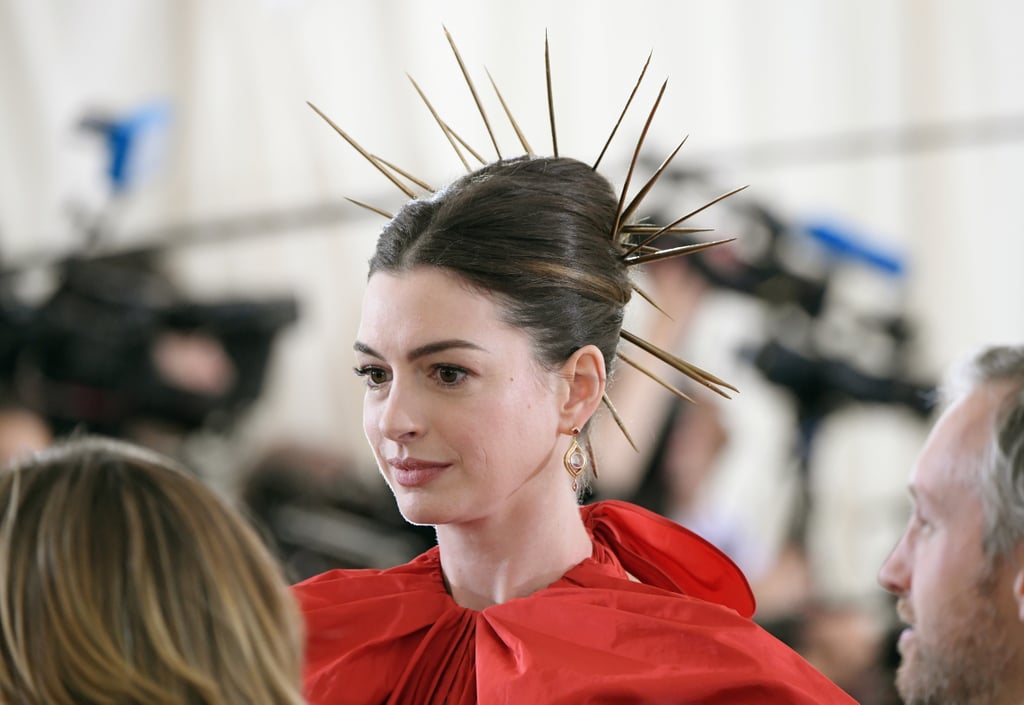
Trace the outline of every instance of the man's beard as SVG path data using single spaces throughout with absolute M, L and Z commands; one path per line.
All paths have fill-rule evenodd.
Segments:
M 1014 658 L 1005 630 L 1006 626 L 998 616 L 993 599 L 995 588 L 994 580 L 982 580 L 972 598 L 973 610 L 954 618 L 955 622 L 947 626 L 938 637 L 924 644 L 917 633 L 913 650 L 904 657 L 897 673 L 896 686 L 906 705 L 985 705 L 994 701 L 1005 681 Z

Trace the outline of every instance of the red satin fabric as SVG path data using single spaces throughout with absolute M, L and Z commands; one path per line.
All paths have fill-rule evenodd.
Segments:
M 594 542 L 594 554 L 567 572 L 561 579 L 530 596 L 475 611 L 458 606 L 445 591 L 437 548 L 390 570 L 338 570 L 314 577 L 294 587 L 308 624 L 306 695 L 312 705 L 403 703 L 422 705 L 627 704 L 855 703 L 847 695 L 749 619 L 755 605 L 746 580 L 731 561 L 703 539 L 664 518 L 628 503 L 607 501 L 580 508 Z

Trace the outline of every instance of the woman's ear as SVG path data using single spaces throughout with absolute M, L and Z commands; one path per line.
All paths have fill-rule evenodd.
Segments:
M 583 427 L 594 413 L 604 394 L 606 382 L 606 376 L 604 356 L 598 347 L 592 344 L 584 346 L 573 353 L 563 365 L 561 375 L 568 385 L 568 391 L 560 410 L 563 422 L 567 430 L 573 427 Z

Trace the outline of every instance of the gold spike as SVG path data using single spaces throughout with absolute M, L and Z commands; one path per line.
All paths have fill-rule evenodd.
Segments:
M 635 345 L 723 397 L 731 398 L 718 387 L 724 387 L 735 392 L 740 391 L 735 387 L 706 371 L 658 347 L 627 331 L 622 329 L 619 336 Z
M 619 230 L 624 234 L 653 235 L 659 237 L 665 234 L 683 234 L 688 235 L 709 232 L 714 232 L 714 228 L 666 228 L 659 226 L 649 227 L 644 225 L 641 229 L 636 229 L 625 227 Z M 629 248 L 623 257 L 630 256 L 638 251 L 646 253 L 651 253 L 660 251 L 660 249 L 647 244 L 650 241 L 646 238 L 638 244 L 629 244 L 628 241 L 620 244 L 624 248 Z
M 655 302 L 651 296 L 649 295 L 642 289 L 634 283 L 631 285 L 633 290 L 658 311 L 667 317 L 672 321 L 672 316 Z
M 346 196 L 345 199 L 358 206 L 390 219 L 394 217 L 392 214 L 382 209 Z
M 714 375 L 678 357 L 627 331 L 622 329 L 619 336 L 639 347 L 694 380 L 706 386 L 722 396 L 730 398 L 715 386 L 725 387 L 735 392 L 739 392 L 737 388 Z
M 685 216 L 670 224 L 647 234 L 645 238 L 641 240 L 624 253 L 623 259 L 633 256 L 639 250 L 649 248 L 651 243 L 662 235 L 671 232 L 678 232 L 672 226 L 686 218 Z M 714 229 L 707 229 L 710 231 Z
M 425 182 L 419 179 L 396 165 L 377 155 L 370 155 L 375 159 L 392 170 L 398 173 L 421 188 L 432 193 L 436 190 Z
M 737 388 L 703 369 L 685 361 L 680 359 L 683 366 L 682 371 L 689 376 L 714 389 L 715 392 L 728 399 L 732 399 L 728 395 L 711 385 L 715 385 L 729 389 L 736 393 L 740 392 Z
M 688 138 L 684 137 L 677 147 L 672 151 L 647 182 L 634 197 L 630 203 L 625 209 L 622 214 L 620 222 L 628 221 L 639 205 L 674 158 L 685 143 Z
M 653 54 L 653 49 L 648 57 L 632 90 L 621 113 L 599 155 L 591 168 L 596 170 L 619 127 L 645 75 Z
M 442 127 L 447 131 L 468 151 L 469 151 L 474 158 L 482 164 L 486 164 L 488 162 L 472 147 L 446 122 L 442 121 Z
M 498 159 L 502 158 L 501 152 L 490 125 L 488 118 L 470 77 L 455 43 L 447 28 L 443 26 L 446 37 L 452 49 L 461 71 L 482 118 L 493 145 L 496 151 Z
M 693 254 L 707 249 L 734 241 L 736 237 L 719 240 L 682 246 L 658 251 L 654 253 L 624 258 L 626 266 L 633 266 L 669 258 Z
M 616 240 L 622 220 L 623 208 L 630 181 L 638 159 L 642 146 L 655 114 L 667 86 L 667 79 L 662 85 L 657 97 L 642 130 L 635 149 L 623 186 L 618 205 L 616 218 L 613 230 L 611 234 L 611 239 Z
M 639 371 L 671 392 L 683 399 L 692 403 L 696 403 L 694 399 L 627 356 L 618 351 L 617 356 L 626 363 Z
M 680 221 L 675 221 L 678 223 L 700 213 L 711 206 L 748 188 L 750 185 L 744 185 L 723 194 L 717 197 L 691 212 L 682 218 Z
M 412 83 L 417 92 L 426 105 L 431 114 L 444 133 L 461 161 L 464 165 L 467 171 L 472 171 L 471 167 L 459 147 L 452 136 L 452 132 L 438 114 L 426 96 L 412 76 L 408 74 L 406 75 Z
M 410 198 L 415 196 L 411 189 L 404 185 L 389 172 L 385 169 L 360 145 L 326 115 L 315 105 L 307 100 L 308 105 L 354 148 L 365 158 L 379 170 L 395 185 Z
M 633 224 L 631 225 L 625 225 L 620 228 L 620 232 L 627 233 L 633 233 L 648 234 L 656 232 L 663 234 L 669 233 L 682 234 L 691 234 L 705 232 L 711 232 L 715 228 L 671 228 L 667 229 L 662 226 L 646 224 Z
M 635 250 L 642 246 L 647 245 L 654 241 L 655 239 L 680 223 L 701 212 L 707 208 L 749 187 L 745 185 L 724 194 L 718 197 L 696 209 L 678 218 L 654 233 L 625 253 L 626 257 L 630 256 Z
M 534 153 L 527 141 L 518 124 L 511 112 L 507 104 L 489 71 L 485 66 L 485 71 L 500 102 L 523 148 L 527 154 L 532 156 Z
M 550 58 L 548 34 L 545 30 L 545 64 L 548 105 L 554 157 L 559 156 L 555 123 L 555 118 L 551 77 Z
M 608 410 L 619 428 L 622 432 L 634 451 L 639 452 L 637 445 L 628 431 L 623 421 L 619 415 L 614 405 L 611 401 L 607 393 L 604 393 L 602 397 L 602 401 Z
M 673 226 L 689 217 L 690 213 L 667 225 L 654 230 L 653 232 L 649 232 L 645 238 L 631 247 L 623 256 L 624 259 L 631 256 L 637 251 L 644 248 L 648 248 L 652 242 L 662 235 L 668 233 L 684 233 L 688 229 L 680 229 Z M 712 228 L 703 229 L 709 232 L 715 230 Z

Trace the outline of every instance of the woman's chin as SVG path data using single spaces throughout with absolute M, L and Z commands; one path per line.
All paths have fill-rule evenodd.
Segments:
M 448 522 L 450 517 L 444 508 L 436 506 L 436 502 L 424 501 L 425 498 L 399 497 L 398 503 L 399 510 L 404 519 L 410 524 L 424 526 L 429 525 L 434 526 Z

